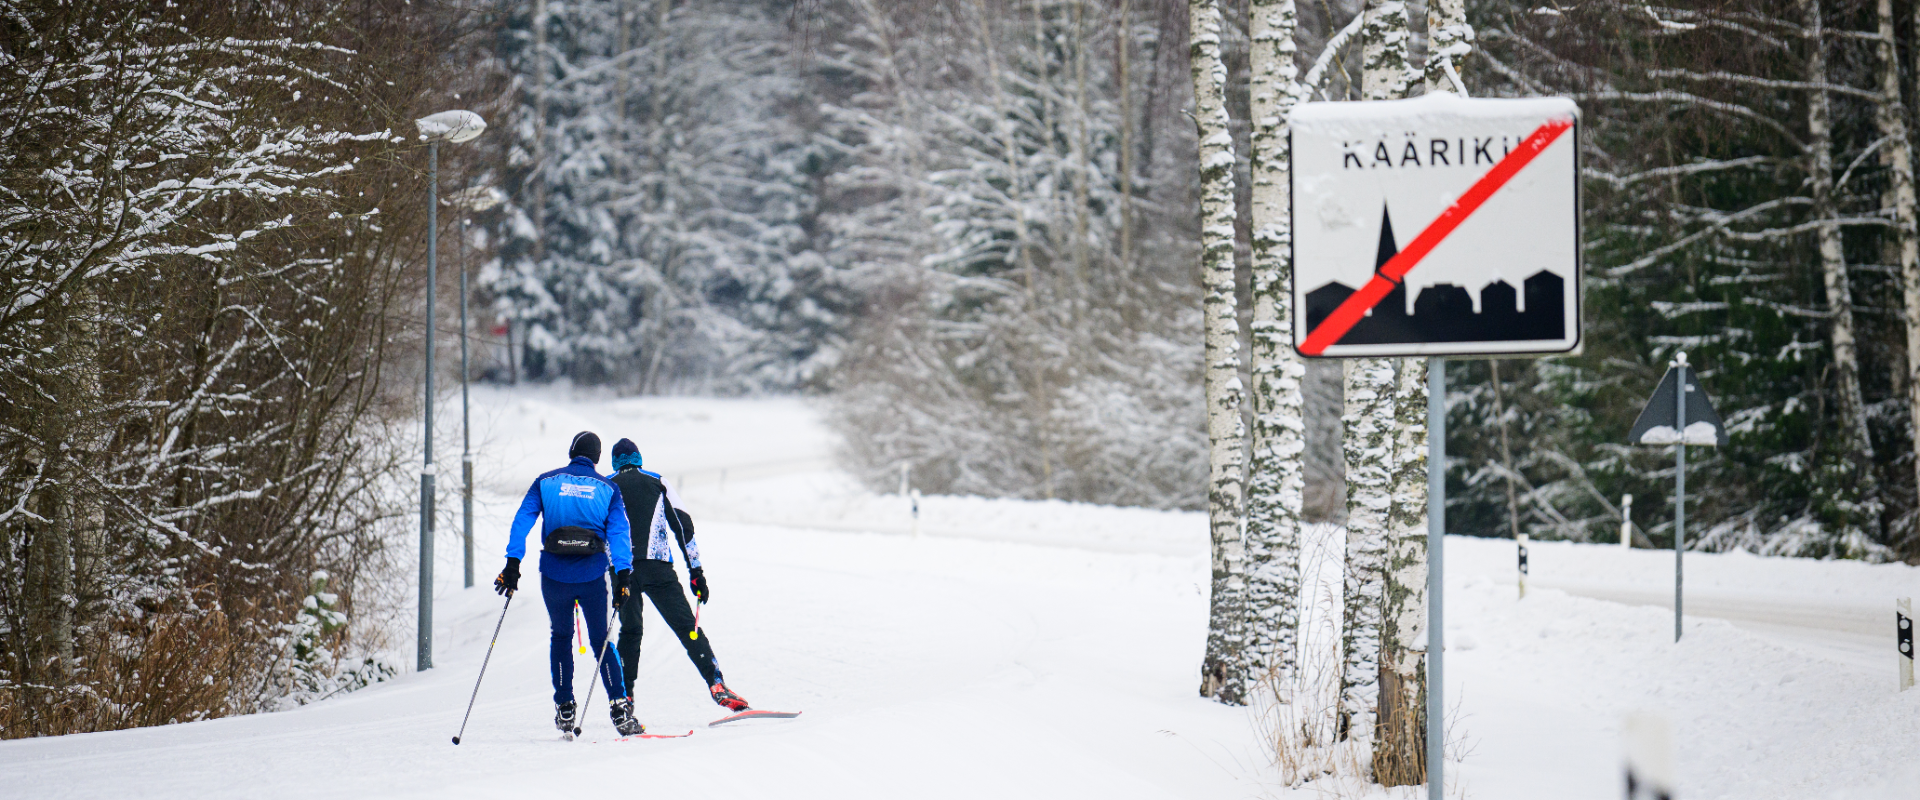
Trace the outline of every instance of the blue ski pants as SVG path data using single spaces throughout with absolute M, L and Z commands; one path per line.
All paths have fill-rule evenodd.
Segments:
M 550 619 L 550 666 L 556 706 L 573 702 L 573 607 L 578 602 L 589 635 L 590 658 L 598 658 L 608 634 L 608 619 L 611 608 L 606 580 L 600 577 L 583 583 L 566 583 L 553 580 L 543 575 L 541 582 L 542 597 Z M 609 699 L 626 697 L 619 656 L 612 648 L 608 648 L 600 671 Z

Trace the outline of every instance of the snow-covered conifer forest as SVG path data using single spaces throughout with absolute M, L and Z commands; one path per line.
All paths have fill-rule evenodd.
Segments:
M 1920 247 L 1913 173 L 1920 1 L 1782 0 L 1730 3 L 1293 0 L 285 0 L 275 3 L 0 0 L 0 737 L 18 737 L 163 724 L 294 706 L 391 677 L 406 667 L 424 331 L 439 330 L 439 387 L 456 387 L 458 273 L 470 271 L 478 378 L 634 396 L 813 396 L 838 439 L 838 466 L 874 490 L 986 496 L 1213 512 L 1213 631 L 1202 691 L 1237 704 L 1298 649 L 1301 522 L 1352 524 L 1342 717 L 1364 725 L 1382 692 L 1417 692 L 1413 660 L 1395 658 L 1394 610 L 1424 603 L 1390 573 L 1414 562 L 1425 516 L 1420 362 L 1301 363 L 1283 331 L 1287 228 L 1256 223 L 1284 210 L 1285 111 L 1298 102 L 1385 99 L 1456 87 L 1478 97 L 1569 96 L 1581 104 L 1586 292 L 1584 351 L 1569 358 L 1449 361 L 1448 520 L 1452 533 L 1600 542 L 1618 536 L 1626 493 L 1644 545 L 1672 546 L 1670 451 L 1627 446 L 1625 433 L 1674 353 L 1686 350 L 1732 433 L 1731 446 L 1695 452 L 1689 513 L 1697 550 L 1879 561 L 1920 560 Z M 440 196 L 497 191 L 497 207 L 441 207 L 437 314 L 426 320 L 427 162 L 413 119 L 452 107 L 474 110 L 491 126 L 480 140 L 438 148 Z M 458 531 L 458 481 L 442 474 L 439 529 Z

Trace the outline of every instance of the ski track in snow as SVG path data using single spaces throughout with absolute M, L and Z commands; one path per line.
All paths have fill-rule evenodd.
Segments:
M 457 491 L 443 491 L 436 559 L 436 669 L 292 711 L 146 729 L 0 743 L 0 784 L 8 797 L 518 797 L 615 791 L 674 797 L 1185 798 L 1322 797 L 1314 785 L 1290 791 L 1272 783 L 1254 714 L 1195 697 L 1206 615 L 1207 535 L 1204 515 L 1045 502 L 925 497 L 917 539 L 903 497 L 866 492 L 832 467 L 833 440 L 805 400 L 628 399 L 555 389 L 475 389 L 476 587 L 462 590 Z M 1449 767 L 1457 797 L 1516 799 L 1620 797 L 1618 728 L 1627 711 L 1653 708 L 1675 725 L 1683 798 L 1909 798 L 1920 796 L 1920 692 L 1894 693 L 1890 604 L 1920 588 L 1920 569 L 1690 553 L 1687 638 L 1671 643 L 1671 553 L 1534 542 L 1530 597 L 1516 601 L 1511 541 L 1448 539 L 1448 704 L 1468 757 Z M 486 587 L 500 565 L 507 522 L 532 476 L 563 463 L 566 443 L 580 429 L 637 440 L 648 464 L 676 482 L 696 519 L 714 594 L 701 619 L 732 687 L 765 709 L 806 711 L 801 718 L 704 727 L 722 715 L 658 617 L 649 610 L 636 707 L 651 732 L 697 731 L 687 739 L 615 742 L 601 692 L 585 712 L 583 741 L 564 744 L 551 726 L 545 624 L 535 580 L 513 603 L 461 746 L 450 745 L 503 601 Z M 457 398 L 444 412 L 440 442 L 459 442 Z M 442 463 L 457 482 L 458 447 L 439 451 Z M 411 630 L 393 635 L 411 663 Z

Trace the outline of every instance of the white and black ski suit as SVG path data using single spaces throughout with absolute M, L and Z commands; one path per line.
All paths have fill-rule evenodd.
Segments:
M 673 568 L 673 546 L 676 542 L 691 569 L 702 566 L 691 519 L 678 505 L 679 497 L 660 475 L 629 465 L 608 478 L 620 489 L 633 535 L 633 568 L 629 597 L 620 609 L 621 627 L 616 645 L 629 697 L 637 674 L 642 633 L 642 595 L 651 600 L 709 686 L 724 681 L 705 631 L 693 639 L 695 617 Z

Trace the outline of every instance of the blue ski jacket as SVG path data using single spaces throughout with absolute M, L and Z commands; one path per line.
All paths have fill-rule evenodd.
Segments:
M 506 555 L 511 558 L 524 558 L 526 550 L 525 540 L 537 517 L 543 519 L 542 535 L 563 526 L 577 526 L 596 531 L 606 540 L 608 552 L 591 555 L 567 556 L 542 552 L 538 570 L 546 577 L 561 583 L 583 583 L 600 579 L 609 567 L 609 553 L 614 570 L 629 570 L 632 565 L 632 545 L 630 527 L 618 488 L 597 473 L 591 460 L 575 456 L 567 466 L 542 474 L 533 481 L 512 523 Z

